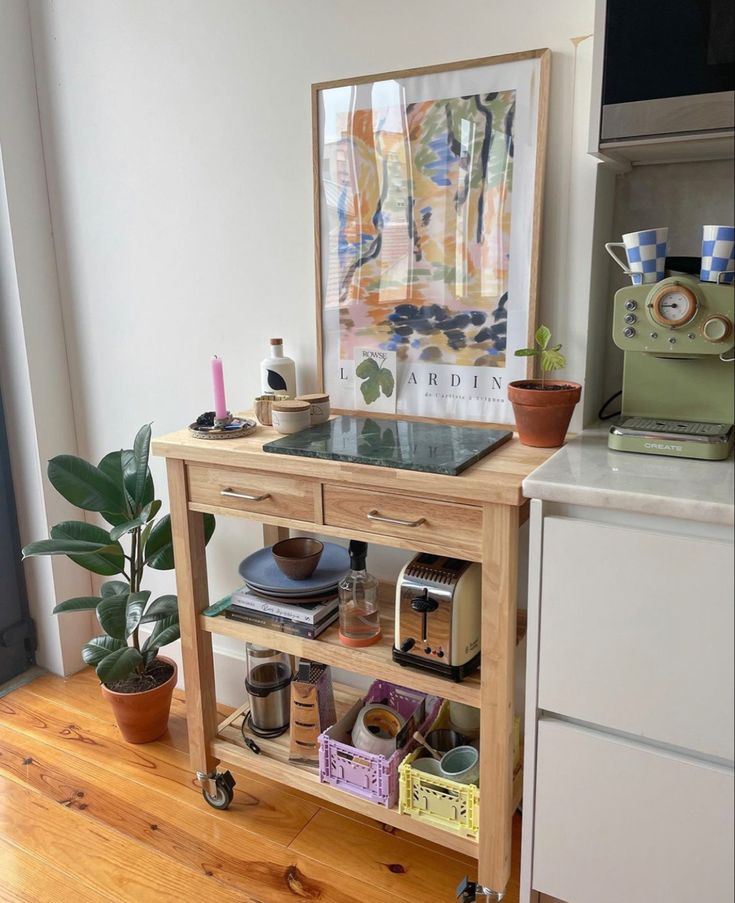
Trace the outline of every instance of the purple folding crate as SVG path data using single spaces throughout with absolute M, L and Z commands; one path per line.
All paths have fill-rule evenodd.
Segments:
M 408 733 L 406 742 L 389 757 L 360 750 L 350 744 L 351 732 L 358 714 L 364 705 L 385 702 L 400 713 L 407 721 L 416 713 L 423 701 L 425 705 L 424 716 L 415 728 L 424 732 L 436 717 L 441 701 L 437 698 L 384 681 L 378 680 L 371 685 L 365 697 L 355 703 L 346 715 L 319 736 L 319 760 L 321 781 L 388 808 L 396 804 L 399 790 L 398 765 L 416 746 L 412 730 Z

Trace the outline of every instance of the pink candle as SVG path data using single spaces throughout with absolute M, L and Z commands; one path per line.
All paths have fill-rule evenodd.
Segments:
M 223 372 L 223 360 L 214 355 L 211 362 L 211 369 L 214 395 L 215 415 L 217 419 L 226 419 L 228 411 L 225 396 Z

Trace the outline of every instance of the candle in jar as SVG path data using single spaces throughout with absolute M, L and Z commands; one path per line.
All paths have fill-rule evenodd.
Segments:
M 211 362 L 212 379 L 214 396 L 215 416 L 218 419 L 226 419 L 228 411 L 225 396 L 223 372 L 223 360 L 214 355 Z

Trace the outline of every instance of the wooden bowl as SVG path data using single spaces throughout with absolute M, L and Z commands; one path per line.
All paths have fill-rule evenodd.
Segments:
M 292 580 L 304 580 L 311 576 L 318 564 L 322 555 L 324 547 L 323 542 L 307 537 L 295 537 L 277 542 L 272 549 L 274 560 L 281 571 Z

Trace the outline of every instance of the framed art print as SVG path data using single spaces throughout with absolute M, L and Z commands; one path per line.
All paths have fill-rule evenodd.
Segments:
M 550 50 L 532 51 L 313 85 L 313 106 L 318 330 L 321 385 L 330 394 L 333 410 L 390 410 L 403 417 L 506 424 L 514 420 L 506 392 L 507 382 L 528 376 L 529 358 L 514 357 L 513 351 L 528 345 L 535 329 Z

